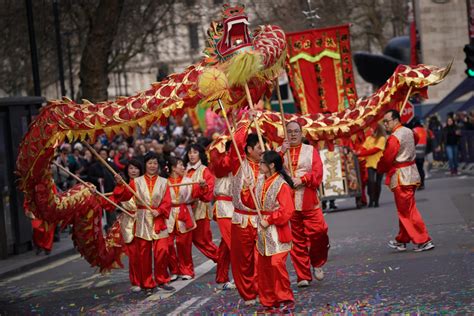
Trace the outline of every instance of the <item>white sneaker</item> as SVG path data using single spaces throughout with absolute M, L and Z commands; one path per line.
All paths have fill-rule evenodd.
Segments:
M 141 291 L 141 287 L 137 286 L 133 286 L 130 288 L 131 292 L 136 293 Z
M 218 284 L 218 288 L 225 291 L 226 290 L 231 290 L 236 288 L 235 284 L 234 283 L 229 281 L 229 282 L 222 283 Z
M 179 277 L 183 280 L 189 280 L 193 279 L 193 277 L 189 275 L 180 275 Z
M 302 280 L 301 282 L 300 280 L 297 284 L 297 287 L 302 288 L 308 287 L 309 285 L 309 281 L 307 280 Z
M 170 277 L 170 282 L 176 281 L 178 279 L 178 275 L 174 274 L 173 273 Z
M 414 249 L 415 252 L 420 252 L 429 250 L 434 248 L 435 247 L 432 241 L 431 240 L 425 243 L 416 245 Z
M 320 281 L 324 279 L 324 272 L 322 268 L 314 268 L 313 273 L 314 276 L 316 280 Z
M 256 299 L 250 299 L 252 300 L 248 300 L 244 302 L 244 305 L 247 306 L 252 306 L 256 305 Z
M 406 243 L 402 243 L 398 242 L 395 240 L 391 240 L 388 242 L 388 246 L 393 249 L 395 249 L 401 252 L 404 251 L 408 250 L 407 249 Z

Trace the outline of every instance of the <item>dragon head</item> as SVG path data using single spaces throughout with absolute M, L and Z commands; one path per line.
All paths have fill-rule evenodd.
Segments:
M 222 10 L 222 17 L 221 21 L 213 21 L 208 31 L 208 46 L 205 51 L 208 56 L 215 59 L 215 61 L 223 62 L 242 52 L 252 50 L 252 38 L 248 26 L 249 24 L 247 15 L 245 13 L 245 7 L 243 4 L 239 4 L 232 6 L 228 4 L 224 4 Z

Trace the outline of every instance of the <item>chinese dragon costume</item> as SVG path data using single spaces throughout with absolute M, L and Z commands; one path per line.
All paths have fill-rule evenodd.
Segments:
M 244 86 L 247 85 L 253 102 L 258 101 L 264 94 L 269 95 L 273 88 L 273 81 L 283 69 L 286 56 L 285 32 L 279 26 L 267 25 L 259 26 L 251 34 L 247 17 L 241 5 L 234 6 L 224 5 L 221 20 L 212 22 L 208 32 L 208 42 L 205 51 L 206 58 L 177 74 L 172 74 L 160 82 L 152 84 L 151 88 L 132 96 L 94 104 L 86 100 L 79 104 L 68 99 L 50 101 L 41 110 L 30 126 L 21 143 L 16 164 L 20 190 L 24 192 L 25 209 L 50 225 L 73 225 L 72 237 L 78 252 L 94 267 L 98 267 L 103 272 L 121 266 L 122 242 L 119 222 L 115 223 L 104 237 L 102 231 L 101 220 L 102 210 L 100 197 L 91 192 L 84 184 L 77 184 L 65 192 L 56 193 L 50 167 L 56 148 L 64 142 L 85 141 L 94 142 L 99 135 L 105 134 L 109 137 L 118 134 L 133 135 L 134 128 L 141 127 L 143 131 L 155 123 L 165 123 L 169 117 L 181 115 L 188 109 L 192 109 L 201 101 L 211 102 L 221 98 L 228 109 L 246 107 L 247 101 Z M 311 141 L 332 143 L 340 138 L 364 138 L 364 132 L 378 121 L 386 110 L 400 106 L 409 88 L 413 87 L 412 93 L 425 93 L 427 86 L 441 82 L 449 69 L 420 65 L 415 67 L 401 66 L 383 87 L 369 97 L 359 100 L 355 106 L 339 114 L 307 116 L 288 115 L 287 119 L 298 119 L 303 126 L 307 136 Z M 264 112 L 259 119 L 260 126 L 269 139 L 278 142 L 283 138 L 280 113 Z M 225 150 L 218 141 L 210 150 Z

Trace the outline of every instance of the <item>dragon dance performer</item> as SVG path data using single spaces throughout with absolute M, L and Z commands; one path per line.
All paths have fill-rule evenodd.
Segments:
M 132 268 L 138 277 L 138 282 L 141 289 L 151 290 L 157 286 L 166 291 L 174 291 L 173 287 L 169 285 L 170 277 L 167 270 L 168 266 L 168 240 L 169 236 L 165 220 L 169 217 L 171 206 L 170 192 L 166 179 L 158 176 L 158 155 L 153 152 L 148 152 L 145 157 L 145 175 L 130 180 L 130 186 L 140 197 L 147 205 L 143 205 L 141 205 L 137 198 L 126 187 L 122 178 L 118 175 L 115 176 L 117 182 L 117 186 L 114 191 L 114 198 L 118 201 L 129 201 L 133 196 L 137 207 L 137 211 L 135 217 L 135 225 L 132 252 L 137 257 L 130 262 L 137 265 Z M 154 279 L 152 271 L 152 259 L 154 262 Z M 153 211 L 148 210 L 147 204 Z
M 231 142 L 227 140 L 226 145 L 226 149 L 224 153 L 219 153 L 218 150 L 210 150 L 210 168 L 216 177 L 214 192 L 214 213 L 221 235 L 221 240 L 218 252 L 218 261 L 216 275 L 216 283 L 224 290 L 235 289 L 234 283 L 230 282 L 229 276 L 230 260 L 231 234 L 232 219 L 234 208 L 232 201 L 232 167 L 230 161 L 230 157 L 228 153 L 230 148 Z
M 184 162 L 186 166 L 186 176 L 191 179 L 192 182 L 201 182 L 204 184 L 201 188 L 203 194 L 200 194 L 199 199 L 194 199 L 192 208 L 197 227 L 193 231 L 193 244 L 207 257 L 216 263 L 218 262 L 218 247 L 213 243 L 212 234 L 210 227 L 210 220 L 212 217 L 210 203 L 213 197 L 215 182 L 215 177 L 207 167 L 208 159 L 204 149 L 201 145 L 194 143 L 189 146 L 186 154 L 184 158 Z
M 324 279 L 324 273 L 322 267 L 327 261 L 329 248 L 328 227 L 324 219 L 319 200 L 317 190 L 322 181 L 323 173 L 322 164 L 318 150 L 310 145 L 302 144 L 302 128 L 297 122 L 293 121 L 287 124 L 288 140 L 283 143 L 281 147 L 281 153 L 285 160 L 285 166 L 289 166 L 285 153 L 289 150 L 291 161 L 292 174 L 296 175 L 292 179 L 295 188 L 294 197 L 295 209 L 296 211 L 291 219 L 291 225 L 294 244 L 291 252 L 291 256 L 296 273 L 299 287 L 307 287 L 312 280 L 311 267 L 312 265 L 314 277 L 318 280 Z
M 255 188 L 252 187 L 252 182 L 248 183 L 241 194 L 243 203 L 251 208 L 256 208 L 249 191 L 254 188 L 256 198 L 261 207 L 263 219 L 258 219 L 257 238 L 256 247 L 258 251 L 257 270 L 258 276 L 258 292 L 261 305 L 275 313 L 275 308 L 282 308 L 278 311 L 291 310 L 294 306 L 294 298 L 286 265 L 287 256 L 292 246 L 292 234 L 289 222 L 295 212 L 292 189 L 293 183 L 291 177 L 284 171 L 282 159 L 276 151 L 267 151 L 263 155 L 260 165 L 260 173 Z
M 142 290 L 140 280 L 141 276 L 139 267 L 140 265 L 140 255 L 134 230 L 135 223 L 135 219 L 126 214 L 120 214 L 117 219 L 120 221 L 121 234 L 125 245 L 125 251 L 129 259 L 129 278 L 132 285 L 131 290 L 133 292 L 138 292 Z M 131 159 L 125 167 L 125 181 L 129 182 L 134 179 L 143 175 L 143 166 L 141 162 L 135 159 Z M 130 198 L 129 200 L 120 202 L 120 206 L 126 210 L 131 214 L 136 214 L 137 208 L 134 198 Z M 104 200 L 103 205 L 106 210 L 110 211 L 114 209 L 114 206 L 108 202 Z M 115 196 L 111 196 L 110 199 L 115 202 Z
M 167 222 L 170 236 L 169 241 L 169 266 L 171 274 L 171 280 L 174 281 L 179 277 L 185 280 L 189 280 L 195 277 L 192 255 L 192 242 L 193 236 L 192 231 L 196 228 L 196 224 L 191 206 L 193 200 L 198 198 L 202 193 L 201 186 L 197 184 L 187 185 L 170 187 L 172 206 L 169 218 Z M 174 185 L 192 181 L 185 176 L 185 168 L 182 159 L 178 158 L 170 157 L 168 161 L 168 169 L 170 173 L 167 184 Z
M 368 191 L 369 199 L 368 207 L 379 207 L 379 199 L 381 191 L 381 186 L 383 175 L 376 172 L 377 164 L 381 157 L 382 157 L 386 142 L 385 132 L 382 125 L 378 124 L 373 134 L 366 138 L 360 149 L 356 153 L 357 157 L 364 160 L 367 170 Z
M 43 221 L 39 219 L 35 218 L 33 214 L 29 212 L 28 214 L 31 219 L 32 217 L 31 223 L 33 230 L 33 244 L 37 247 L 36 254 L 39 255 L 43 250 L 46 255 L 50 254 L 53 246 L 53 242 L 55 229 L 55 225 L 48 225 Z
M 50 254 L 53 246 L 54 236 L 56 225 L 54 224 L 50 224 L 40 219 L 36 218 L 32 212 L 28 210 L 28 206 L 25 202 L 24 207 L 26 216 L 31 219 L 31 223 L 33 231 L 33 244 L 37 247 L 36 251 L 36 255 L 39 255 L 43 250 L 46 255 Z M 58 193 L 56 185 L 52 185 L 52 190 L 54 194 Z
M 232 168 L 233 180 L 232 193 L 234 209 L 234 213 L 232 218 L 231 237 L 231 268 L 235 283 L 240 295 L 245 301 L 246 305 L 256 305 L 257 289 L 256 252 L 257 224 L 257 211 L 253 208 L 244 205 L 241 199 L 241 192 L 244 187 L 244 179 L 250 176 L 251 181 L 255 183 L 259 172 L 259 162 L 264 151 L 260 146 L 257 134 L 247 134 L 253 114 L 249 114 L 249 120 L 240 122 L 234 135 L 240 153 L 246 153 L 241 167 L 238 157 L 233 145 L 230 150 L 230 160 Z
M 424 222 L 416 206 L 415 197 L 415 192 L 417 187 L 420 183 L 420 177 L 415 164 L 416 151 L 415 150 L 415 145 L 417 141 L 416 135 L 409 129 L 401 125 L 400 120 L 400 114 L 395 110 L 390 110 L 384 116 L 383 122 L 387 131 L 391 134 L 387 140 L 387 143 L 382 157 L 378 163 L 377 170 L 380 173 L 387 173 L 386 183 L 394 194 L 394 197 L 398 212 L 399 222 L 399 233 L 394 240 L 389 241 L 388 246 L 399 251 L 406 251 L 407 247 L 406 244 L 412 242 L 416 245 L 414 251 L 418 252 L 433 249 L 434 245 L 429 235 Z

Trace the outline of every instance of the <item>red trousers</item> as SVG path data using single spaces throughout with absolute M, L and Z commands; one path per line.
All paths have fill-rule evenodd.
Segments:
M 192 254 L 192 231 L 185 233 L 180 233 L 176 227 L 168 239 L 169 243 L 168 247 L 169 257 L 168 259 L 170 274 L 195 276 L 194 271 L 193 261 Z M 176 242 L 176 248 L 175 245 L 175 240 Z
M 312 281 L 311 266 L 316 267 L 321 267 L 327 262 L 329 246 L 328 227 L 325 221 L 321 208 L 316 209 L 303 211 L 295 211 L 290 221 L 293 238 L 293 247 L 290 253 L 291 257 L 297 276 L 297 281 L 305 280 Z
M 294 302 L 294 298 L 289 278 L 288 272 L 286 268 L 286 260 L 289 252 L 285 252 L 269 256 L 263 256 L 259 253 L 258 256 L 257 273 L 263 277 L 258 278 L 258 292 L 260 301 L 263 306 L 270 307 L 278 307 L 281 303 L 290 301 Z
M 218 248 L 213 242 L 212 237 L 212 233 L 210 229 L 210 220 L 207 218 L 199 220 L 196 221 L 197 226 L 192 232 L 192 240 L 194 245 L 207 257 L 213 261 L 217 263 L 218 259 Z
M 129 254 L 129 273 L 131 284 L 134 285 L 139 286 L 144 289 L 151 289 L 159 285 L 170 282 L 170 278 L 167 270 L 168 264 L 168 238 L 164 238 L 152 241 L 150 241 L 135 237 L 131 243 L 127 244 L 127 250 Z M 153 280 L 152 259 L 154 260 L 154 278 Z
M 249 222 L 246 228 L 241 228 L 240 225 L 232 224 L 231 231 L 231 266 L 235 284 L 240 295 L 245 300 L 251 300 L 256 298 L 258 292 L 257 291 L 256 250 L 256 245 L 257 229 L 252 226 Z
M 416 186 L 397 186 L 393 190 L 395 201 L 397 207 L 399 220 L 399 232 L 396 238 L 397 242 L 406 243 L 412 242 L 416 244 L 421 244 L 431 240 L 423 220 L 416 206 L 415 197 Z
M 43 221 L 38 219 L 34 219 L 33 221 L 32 219 L 33 235 L 33 241 L 36 246 L 47 251 L 51 251 L 52 249 L 54 236 L 55 226 L 51 225 L 50 226 L 48 231 L 46 231 L 42 224 Z
M 230 256 L 231 238 L 231 228 L 232 224 L 231 222 L 231 218 L 217 218 L 217 223 L 219 227 L 221 234 L 221 240 L 218 251 L 218 258 L 216 276 L 216 283 L 225 283 L 229 281 Z

